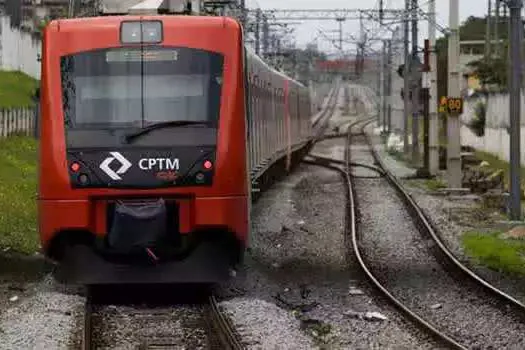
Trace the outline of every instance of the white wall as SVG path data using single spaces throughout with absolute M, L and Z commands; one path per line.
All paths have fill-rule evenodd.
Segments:
M 509 125 L 509 98 L 508 94 L 495 94 L 488 97 L 485 133 L 484 137 L 477 137 L 465 124 L 472 120 L 475 116 L 475 105 L 480 101 L 485 101 L 485 98 L 477 98 L 466 101 L 465 106 L 464 113 L 461 118 L 463 125 L 461 129 L 461 141 L 462 145 L 468 145 L 480 150 L 494 154 L 503 159 L 509 160 L 510 139 L 507 129 Z M 525 166 L 525 96 L 522 92 L 521 114 L 521 118 L 520 122 L 521 126 L 521 163 Z
M 3 70 L 19 70 L 37 79 L 40 79 L 40 64 L 37 60 L 38 55 L 41 51 L 41 44 L 39 40 L 34 40 L 30 34 L 11 28 L 9 16 L 0 16 L 0 68 Z

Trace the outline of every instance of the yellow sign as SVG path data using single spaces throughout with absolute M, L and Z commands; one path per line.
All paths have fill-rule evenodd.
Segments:
M 443 96 L 444 97 L 441 97 L 438 109 L 439 114 L 440 113 L 447 113 L 447 108 L 448 104 L 447 101 L 447 97 Z
M 439 113 L 458 114 L 462 114 L 463 112 L 463 100 L 462 98 L 452 97 L 448 97 L 442 96 L 444 97 L 441 97 L 439 106 L 438 111 Z

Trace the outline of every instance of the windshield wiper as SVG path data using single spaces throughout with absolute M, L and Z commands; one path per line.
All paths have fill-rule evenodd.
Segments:
M 177 120 L 179 121 L 173 121 L 161 122 L 150 125 L 137 131 L 126 134 L 124 137 L 127 143 L 131 141 L 136 138 L 146 134 L 154 130 L 171 127 L 185 126 L 190 125 L 203 125 L 207 126 L 211 124 L 210 122 L 206 121 Z

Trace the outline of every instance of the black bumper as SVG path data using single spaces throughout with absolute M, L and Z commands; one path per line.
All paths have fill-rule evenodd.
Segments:
M 203 241 L 183 260 L 179 260 L 164 262 L 153 265 L 128 265 L 111 262 L 105 259 L 94 251 L 91 247 L 84 245 L 74 245 L 67 250 L 63 259 L 55 272 L 55 279 L 61 283 L 91 285 L 114 284 L 151 284 L 190 283 L 219 283 L 228 279 L 231 263 L 228 252 L 218 247 L 216 243 Z

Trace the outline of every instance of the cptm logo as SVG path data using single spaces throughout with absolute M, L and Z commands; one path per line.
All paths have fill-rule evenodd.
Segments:
M 123 180 L 119 175 L 123 175 L 132 165 L 123 155 L 118 152 L 110 152 L 111 156 L 105 159 L 100 165 L 100 169 L 106 173 L 111 179 L 116 180 Z M 121 166 L 116 172 L 112 170 L 109 166 L 114 160 L 120 161 Z

